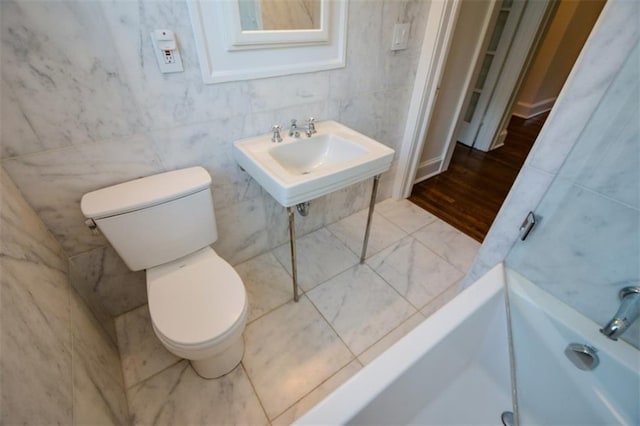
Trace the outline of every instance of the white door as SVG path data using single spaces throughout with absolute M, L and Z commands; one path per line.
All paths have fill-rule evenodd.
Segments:
M 484 43 L 484 53 L 479 59 L 474 72 L 473 84 L 468 91 L 462 111 L 461 122 L 456 136 L 457 140 L 473 148 L 477 142 L 477 138 L 483 125 L 483 121 L 501 74 L 504 70 L 505 61 L 514 38 L 525 7 L 525 0 L 505 0 L 497 3 L 492 19 L 494 23 L 492 30 L 488 31 Z M 479 149 L 487 150 L 489 144 L 478 144 Z

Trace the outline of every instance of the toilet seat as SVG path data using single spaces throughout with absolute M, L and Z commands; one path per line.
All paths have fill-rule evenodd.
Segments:
M 223 259 L 218 256 L 209 246 L 194 253 L 171 262 L 147 270 L 147 286 L 150 314 L 154 328 L 163 338 L 173 345 L 188 349 L 198 349 L 215 345 L 244 325 L 247 308 L 246 293 L 241 279 L 235 270 Z

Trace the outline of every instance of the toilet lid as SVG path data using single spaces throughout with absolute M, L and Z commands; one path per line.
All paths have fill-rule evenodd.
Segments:
M 150 315 L 156 329 L 167 338 L 176 343 L 184 345 L 198 345 L 221 337 L 231 330 L 236 322 L 241 319 L 246 303 L 246 293 L 241 279 L 237 273 L 225 260 L 221 258 L 209 247 L 167 264 L 161 265 L 147 270 L 147 285 Z

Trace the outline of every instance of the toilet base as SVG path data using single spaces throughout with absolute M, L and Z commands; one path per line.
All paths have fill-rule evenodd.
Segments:
M 213 356 L 197 360 L 190 360 L 192 366 L 198 375 L 206 379 L 212 379 L 220 377 L 230 372 L 241 362 L 244 352 L 244 342 L 242 334 L 240 334 L 234 343 L 229 347 L 223 351 Z

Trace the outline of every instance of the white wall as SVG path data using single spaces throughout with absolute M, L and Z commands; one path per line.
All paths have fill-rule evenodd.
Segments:
M 582 2 L 569 0 L 562 0 L 560 4 L 530 68 L 518 95 L 513 114 L 523 118 L 530 118 L 551 109 L 600 13 L 605 4 L 605 0 L 595 0 Z
M 402 139 L 429 3 L 421 0 L 351 0 L 349 4 L 347 67 L 343 69 L 299 75 L 211 85 L 202 84 L 186 3 L 182 1 L 1 2 L 2 44 L 2 113 L 1 164 L 71 258 L 72 283 L 112 334 L 110 318 L 146 302 L 144 275 L 130 273 L 102 236 L 93 235 L 84 225 L 78 202 L 85 192 L 138 177 L 187 166 L 203 165 L 213 176 L 213 194 L 220 238 L 213 248 L 234 265 L 287 241 L 286 211 L 235 165 L 231 155 L 231 143 L 237 139 L 268 132 L 272 125 L 310 116 L 337 120 L 394 148 Z M 315 201 L 309 217 L 297 220 L 300 235 L 366 207 L 371 182 L 365 182 Z M 185 73 L 160 75 L 150 44 L 149 31 L 158 28 L 171 28 L 177 35 L 185 68 Z M 390 51 L 392 29 L 395 22 L 412 22 L 409 49 L 396 52 Z M 379 195 L 381 200 L 390 195 L 390 174 L 383 176 Z

